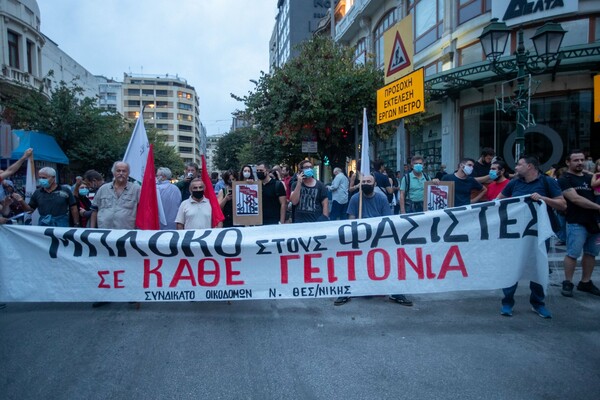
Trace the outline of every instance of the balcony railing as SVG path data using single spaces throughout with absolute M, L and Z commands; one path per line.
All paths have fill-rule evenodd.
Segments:
M 30 74 L 26 72 L 14 68 L 7 65 L 2 65 L 2 72 L 1 76 L 5 79 L 21 85 L 26 86 L 32 89 L 39 90 L 41 87 L 44 94 L 48 95 L 51 87 L 51 83 L 50 79 L 41 79 Z

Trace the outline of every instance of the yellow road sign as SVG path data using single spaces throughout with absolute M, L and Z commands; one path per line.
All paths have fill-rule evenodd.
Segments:
M 385 86 L 377 91 L 377 125 L 425 111 L 424 98 L 424 72 L 422 67 L 414 72 L 390 84 Z
M 412 15 L 408 15 L 384 33 L 384 83 L 388 84 L 414 71 L 413 64 L 414 49 L 413 40 Z

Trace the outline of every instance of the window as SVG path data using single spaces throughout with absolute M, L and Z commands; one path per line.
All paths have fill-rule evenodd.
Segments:
M 378 68 L 384 68 L 384 50 L 383 35 L 393 24 L 397 22 L 398 18 L 398 12 L 396 8 L 387 13 L 382 19 L 375 29 L 374 34 L 375 56 L 375 63 Z
M 155 115 L 156 119 L 169 119 L 169 114 L 165 112 L 156 112 Z
M 168 106 L 168 102 L 166 101 L 157 101 L 156 104 L 156 108 L 167 108 Z
M 179 121 L 193 121 L 193 117 L 192 115 L 184 114 L 179 113 L 177 117 Z
M 156 126 L 157 129 L 166 130 L 168 130 L 168 124 L 157 123 Z
M 465 65 L 469 64 L 483 61 L 484 59 L 483 51 L 480 43 L 478 41 L 472 45 L 460 49 L 460 56 L 459 65 Z
M 167 97 L 168 95 L 168 91 L 166 90 L 158 90 L 157 88 L 156 92 L 156 96 L 159 97 Z
M 139 107 L 140 105 L 140 101 L 138 100 L 128 100 L 127 102 L 127 106 L 130 107 Z
M 192 143 L 192 139 L 191 137 L 183 136 L 180 135 L 179 138 L 179 142 L 182 143 Z
M 181 98 L 192 99 L 192 94 L 190 93 L 185 92 L 181 91 L 178 91 L 178 97 Z
M 355 64 L 361 65 L 366 63 L 366 55 L 367 51 L 366 46 L 366 38 L 362 38 L 357 42 L 355 50 Z
M 127 94 L 129 96 L 139 96 L 140 94 L 140 90 L 138 89 L 127 89 L 126 95 Z
M 193 106 L 189 104 L 182 103 L 178 103 L 178 108 L 182 110 L 186 110 L 191 111 L 193 110 Z
M 179 131 L 188 132 L 192 132 L 192 128 L 191 126 L 183 125 L 178 125 L 178 129 Z
M 459 25 L 464 23 L 486 12 L 491 10 L 491 0 L 460 0 L 458 3 L 458 23 Z
M 142 89 L 142 95 L 145 96 L 154 96 L 154 90 L 152 89 Z
M 8 39 L 9 61 L 9 65 L 14 68 L 19 69 L 20 67 L 19 46 L 19 42 L 20 36 L 15 33 L 11 31 L 8 31 Z
M 416 0 L 409 3 L 409 13 L 414 14 L 414 22 L 415 53 L 418 53 L 441 38 L 443 32 L 444 0 Z
M 186 147 L 180 146 L 179 148 L 179 152 L 182 153 L 192 153 L 192 147 Z
M 27 49 L 27 72 L 31 74 L 33 74 L 33 58 L 35 47 L 34 43 L 28 40 L 26 41 Z

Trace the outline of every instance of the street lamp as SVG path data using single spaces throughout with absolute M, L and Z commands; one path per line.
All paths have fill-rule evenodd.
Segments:
M 512 104 L 517 114 L 517 120 L 515 144 L 515 161 L 525 152 L 524 131 L 530 119 L 527 107 L 530 96 L 529 88 L 525 84 L 525 79 L 528 74 L 539 74 L 545 72 L 552 61 L 556 61 L 554 67 L 555 69 L 561 61 L 559 51 L 562 40 L 566 32 L 560 24 L 549 22 L 537 29 L 532 38 L 536 54 L 531 56 L 525 49 L 523 37 L 523 29 L 519 28 L 517 47 L 514 58 L 502 60 L 499 58 L 504 54 L 510 33 L 510 29 L 506 26 L 505 22 L 500 22 L 495 17 L 484 29 L 479 39 L 486 57 L 491 63 L 491 70 L 500 75 L 507 75 L 516 71 L 517 88 Z

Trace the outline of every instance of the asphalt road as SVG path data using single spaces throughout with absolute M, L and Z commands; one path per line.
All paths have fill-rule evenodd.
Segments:
M 403 307 L 380 297 L 369 299 L 357 298 L 340 307 L 333 307 L 331 299 L 222 302 L 144 303 L 138 311 L 132 304 L 116 303 L 94 310 L 89 303 L 12 303 L 0 312 L 0 399 L 389 399 L 592 399 L 600 397 L 600 298 L 576 291 L 573 299 L 561 297 L 558 286 L 550 286 L 546 304 L 555 317 L 545 321 L 529 310 L 527 284 L 520 284 L 514 316 L 510 318 L 500 316 L 500 291 L 470 292 L 412 296 L 414 307 Z M 563 277 L 558 270 L 551 279 L 556 283 Z

